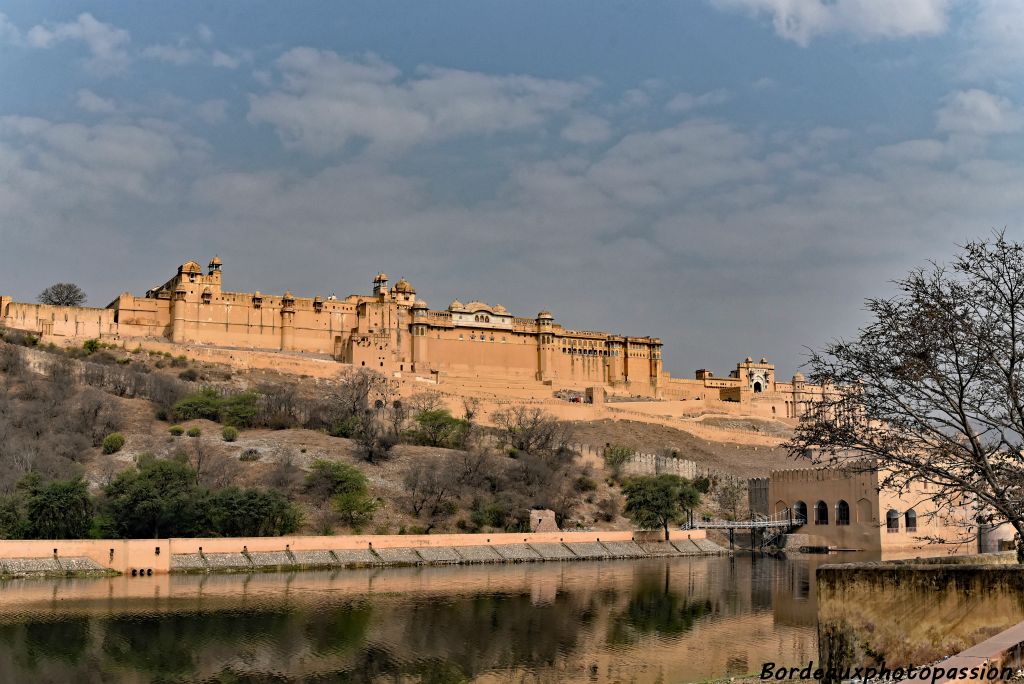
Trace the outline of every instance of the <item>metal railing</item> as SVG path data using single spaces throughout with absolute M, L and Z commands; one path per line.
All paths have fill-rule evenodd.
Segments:
M 806 524 L 806 519 L 801 517 L 794 517 L 791 510 L 787 508 L 771 516 L 756 516 L 749 520 L 721 520 L 699 521 L 684 524 L 681 529 L 780 529 L 795 528 Z

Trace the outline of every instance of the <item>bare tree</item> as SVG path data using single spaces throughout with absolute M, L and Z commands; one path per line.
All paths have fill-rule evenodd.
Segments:
M 290 447 L 283 447 L 275 456 L 276 463 L 269 474 L 269 482 L 272 487 L 287 494 L 291 494 L 303 480 L 303 471 L 296 463 L 297 457 L 295 451 Z
M 196 484 L 202 484 L 212 461 L 215 457 L 214 451 L 208 443 L 200 437 L 189 440 L 192 442 L 187 452 L 186 456 L 188 464 L 194 471 Z
M 722 511 L 731 514 L 733 520 L 738 519 L 739 513 L 739 507 L 747 492 L 746 485 L 741 480 L 732 478 L 726 478 L 718 483 L 714 491 L 715 500 Z
M 86 295 L 82 289 L 77 285 L 72 283 L 57 283 L 44 289 L 38 297 L 38 301 L 43 304 L 55 306 L 80 306 L 86 301 Z
M 559 421 L 539 408 L 519 405 L 494 413 L 494 421 L 498 429 L 501 442 L 519 451 L 534 454 L 553 454 L 567 447 L 571 438 L 571 431 L 568 425 Z
M 361 368 L 344 374 L 333 387 L 329 399 L 337 408 L 342 417 L 359 416 L 366 408 L 379 408 L 389 405 L 397 396 L 396 384 L 382 374 L 372 370 Z
M 475 397 L 464 396 L 462 399 L 463 411 L 463 416 L 466 421 L 473 424 L 480 410 L 481 401 L 479 398 Z
M 419 517 L 425 514 L 429 520 L 427 531 L 436 526 L 438 522 L 454 513 L 457 509 L 458 479 L 457 469 L 449 458 L 440 461 L 418 461 L 406 474 L 403 479 L 405 491 L 405 505 L 412 514 Z
M 873 319 L 853 340 L 837 340 L 810 358 L 810 379 L 826 387 L 824 397 L 802 421 L 788 447 L 793 455 L 808 456 L 816 463 L 878 469 L 879 486 L 904 493 L 912 490 L 931 502 L 938 516 L 968 507 L 993 524 L 1009 523 L 1018 531 L 1018 561 L 1024 563 L 1024 349 L 1024 246 L 1008 241 L 1003 233 L 964 245 L 950 266 L 934 264 L 915 270 L 895 284 L 899 293 L 888 299 L 869 299 L 866 306 Z
M 355 435 L 356 449 L 361 458 L 370 463 L 376 463 L 386 459 L 391 455 L 391 450 L 399 441 L 399 435 L 394 432 L 393 426 L 381 410 L 365 409 L 359 417 L 359 427 Z
M 445 408 L 444 400 L 441 394 L 435 391 L 426 391 L 414 394 L 404 401 L 410 413 L 413 417 L 421 413 Z

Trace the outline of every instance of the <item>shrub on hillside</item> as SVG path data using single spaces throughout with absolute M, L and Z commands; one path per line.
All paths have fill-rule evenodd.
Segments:
M 258 395 L 253 392 L 245 392 L 229 395 L 221 399 L 218 416 L 219 423 L 239 428 L 251 427 L 257 413 L 257 407 Z
M 197 438 L 202 434 L 201 428 L 197 427 L 193 427 L 188 429 L 186 433 L 188 437 Z
M 176 437 L 184 434 L 184 428 L 179 425 L 173 425 L 168 430 L 171 435 Z
M 306 476 L 303 488 L 305 492 L 322 502 L 326 501 L 337 495 L 353 493 L 360 494 L 367 494 L 368 481 L 365 475 L 357 468 L 351 465 L 339 462 L 322 459 L 317 459 L 311 464 L 310 471 Z
M 121 450 L 125 443 L 125 437 L 121 432 L 116 432 L 107 435 L 102 442 L 102 452 L 105 454 L 112 454 Z
M 258 395 L 252 391 L 222 396 L 215 389 L 207 387 L 182 399 L 175 404 L 173 412 L 177 419 L 182 420 L 198 419 L 200 418 L 215 421 L 238 428 L 251 427 L 257 414 Z
M 359 429 L 360 421 L 357 416 L 347 416 L 339 420 L 331 426 L 329 432 L 332 436 L 346 438 L 351 438 L 355 437 Z
M 597 487 L 597 483 L 591 478 L 587 476 L 578 476 L 573 484 L 574 490 L 581 493 L 596 491 Z
M 174 406 L 173 412 L 176 417 L 181 420 L 200 419 L 198 418 L 217 421 L 221 404 L 221 396 L 212 388 L 203 388 L 203 389 L 178 401 Z
M 222 431 L 222 437 L 225 442 L 235 442 L 239 435 L 238 429 L 232 426 L 225 426 Z
M 260 452 L 254 448 L 248 448 L 243 451 L 239 457 L 239 460 L 245 462 L 251 462 L 259 460 L 261 456 Z
M 190 368 L 183 371 L 178 374 L 179 379 L 189 382 L 196 382 L 199 378 L 199 373 L 194 369 Z
M 377 501 L 365 494 L 347 493 L 335 496 L 332 500 L 332 507 L 346 523 L 353 527 L 367 523 L 371 520 L 379 505 Z

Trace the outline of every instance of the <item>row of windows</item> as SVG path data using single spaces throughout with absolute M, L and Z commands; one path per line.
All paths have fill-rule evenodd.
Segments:
M 899 533 L 901 517 L 904 519 L 905 532 L 917 532 L 917 514 L 911 507 L 901 516 L 898 511 L 891 509 L 886 513 L 886 525 L 888 533 Z M 828 525 L 830 521 L 830 507 L 823 501 L 819 501 L 814 506 L 813 519 L 814 525 Z M 844 500 L 839 500 L 835 506 L 835 525 L 841 526 L 850 524 L 850 505 Z M 793 518 L 799 524 L 805 524 L 808 520 L 808 514 L 807 503 L 798 500 L 793 506 Z M 868 518 L 858 522 L 866 522 L 870 520 L 870 516 L 867 511 L 859 512 L 859 517 Z
M 562 347 L 562 354 L 593 356 L 605 356 L 618 357 L 620 352 L 614 351 L 608 351 L 601 349 L 590 349 L 584 348 Z
M 476 341 L 478 340 L 482 342 L 487 341 L 487 336 L 483 334 L 478 335 L 474 334 L 471 334 L 469 339 L 472 341 Z M 495 336 L 491 335 L 488 340 L 491 342 L 495 342 L 496 340 Z M 505 343 L 507 341 L 505 336 L 501 336 L 500 341 L 501 343 Z M 458 339 L 464 342 L 464 334 L 460 333 Z M 440 334 L 438 337 L 440 338 Z

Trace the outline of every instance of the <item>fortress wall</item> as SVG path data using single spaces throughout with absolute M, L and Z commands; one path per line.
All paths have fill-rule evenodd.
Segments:
M 0 324 L 6 327 L 30 332 L 49 337 L 89 339 L 115 335 L 117 331 L 113 310 L 85 307 L 62 307 L 39 304 L 13 302 L 5 298 L 4 315 L 0 319 Z
M 470 335 L 476 335 L 478 331 L 465 328 L 458 328 L 450 332 L 441 333 L 441 338 L 431 337 L 429 331 L 426 340 L 426 364 L 432 368 L 472 375 L 518 376 L 535 379 L 538 368 L 538 353 L 536 341 L 528 336 L 514 335 L 508 331 L 487 331 L 487 341 L 472 340 Z M 492 334 L 496 338 L 493 343 L 489 339 Z M 463 334 L 463 340 L 458 339 L 459 334 Z M 416 363 L 420 364 L 422 360 L 416 358 Z M 500 341 L 503 336 L 507 342 Z
M 659 532 L 648 532 L 619 531 L 469 534 L 312 536 L 119 540 L 0 540 L 0 559 L 44 559 L 82 557 L 88 558 L 105 568 L 124 573 L 134 568 L 152 569 L 155 575 L 170 572 L 172 555 L 186 554 L 217 554 L 275 552 L 332 551 L 351 552 L 370 549 L 409 548 L 417 549 L 519 544 L 621 542 L 658 538 Z M 701 530 L 670 530 L 672 540 L 706 539 L 705 532 Z
M 166 299 L 154 299 L 138 298 L 126 293 L 120 296 L 114 303 L 118 323 L 117 327 L 119 336 L 123 338 L 142 337 L 161 337 L 170 335 L 171 327 L 170 301 Z

